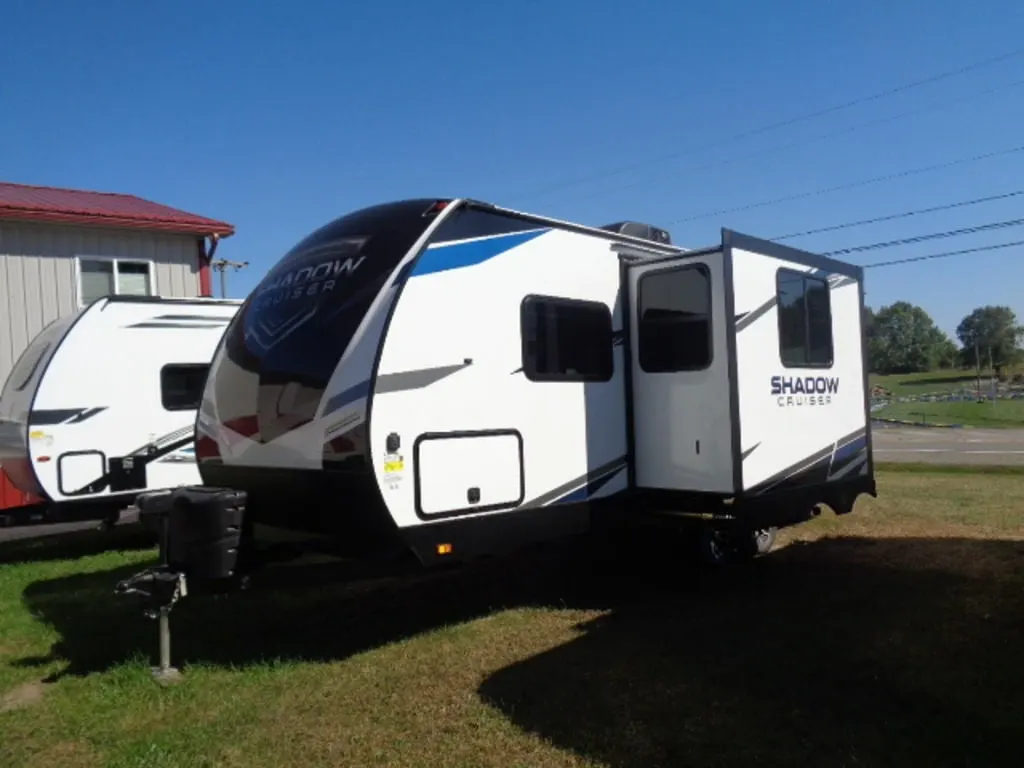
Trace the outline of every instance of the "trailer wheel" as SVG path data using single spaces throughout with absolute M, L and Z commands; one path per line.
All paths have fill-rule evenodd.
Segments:
M 762 529 L 754 531 L 754 537 L 756 542 L 758 555 L 763 555 L 768 553 L 774 547 L 777 537 L 777 528 L 771 527 L 766 529 Z
M 747 562 L 752 560 L 769 552 L 775 544 L 777 532 L 775 527 L 750 530 L 739 529 L 733 532 L 734 537 L 731 543 L 737 560 Z
M 703 563 L 713 566 L 721 566 L 733 560 L 733 548 L 730 544 L 727 533 L 712 526 L 703 526 L 697 538 L 698 554 Z
M 748 562 L 761 555 L 768 553 L 776 543 L 777 529 L 773 527 L 755 530 L 737 529 L 732 530 L 718 529 L 712 526 L 706 526 L 701 529 L 697 539 L 698 551 L 701 561 L 708 565 L 719 566 L 727 564 Z

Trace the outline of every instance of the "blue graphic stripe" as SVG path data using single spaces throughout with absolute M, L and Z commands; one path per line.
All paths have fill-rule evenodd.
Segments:
M 626 468 L 623 466 L 612 470 L 606 474 L 592 480 L 581 487 L 574 490 L 565 495 L 554 500 L 550 504 L 563 504 L 581 502 L 589 498 Z
M 370 388 L 370 382 L 368 379 L 348 388 L 333 396 L 329 399 L 324 409 L 323 417 L 343 407 L 364 397 L 368 396 Z
M 838 448 L 832 458 L 833 463 L 843 461 L 854 456 L 862 451 L 866 448 L 867 442 L 866 436 L 861 436 Z
M 516 233 L 449 245 L 441 245 L 429 248 L 417 260 L 411 272 L 412 277 L 425 275 L 477 265 L 536 238 L 551 230 L 544 229 Z
M 195 445 L 194 443 L 190 443 L 176 450 L 173 451 L 159 459 L 159 463 L 174 463 L 179 464 L 193 462 L 197 460 Z

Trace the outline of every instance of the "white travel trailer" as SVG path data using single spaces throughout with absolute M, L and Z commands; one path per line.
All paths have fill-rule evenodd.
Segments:
M 43 515 L 30 518 L 34 522 L 113 518 L 143 490 L 168 488 L 200 482 L 194 455 L 194 422 L 207 371 L 218 341 L 242 302 L 235 300 L 120 296 L 98 299 L 76 313 L 52 322 L 36 336 L 12 369 L 0 396 L 0 464 L 18 489 L 44 498 Z M 37 510 L 7 511 L 15 520 Z
M 420 199 L 378 205 L 343 216 L 305 237 L 263 278 L 229 326 L 214 356 L 197 422 L 196 446 L 203 486 L 175 496 L 203 506 L 228 529 L 244 518 L 243 544 L 263 526 L 328 536 L 342 555 L 371 558 L 409 550 L 424 564 L 466 558 L 533 541 L 587 531 L 597 515 L 614 512 L 625 523 L 657 517 L 715 532 L 709 549 L 753 555 L 757 532 L 808 520 L 825 503 L 840 515 L 851 511 L 860 494 L 875 495 L 862 324 L 862 268 L 725 230 L 719 245 L 698 251 L 674 247 L 665 231 L 629 223 L 592 228 L 467 200 Z M 235 552 L 224 532 L 212 535 Z

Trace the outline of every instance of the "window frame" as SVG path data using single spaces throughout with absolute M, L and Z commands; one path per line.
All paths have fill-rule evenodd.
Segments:
M 83 299 L 83 290 L 82 280 L 83 276 L 82 261 L 101 262 L 108 262 L 112 264 L 113 270 L 113 281 L 114 295 L 120 295 L 118 264 L 123 263 L 146 265 L 149 288 L 148 296 L 155 296 L 159 295 L 156 289 L 156 273 L 154 261 L 150 259 L 126 257 L 118 257 L 89 254 L 76 254 L 74 258 L 75 274 L 75 285 L 76 303 L 79 308 L 83 308 L 88 305 Z
M 801 369 L 829 370 L 835 365 L 834 323 L 831 299 L 832 288 L 827 277 L 819 277 L 787 267 L 780 267 L 776 270 L 775 287 L 779 362 L 786 370 Z M 804 362 L 794 364 L 786 361 L 783 352 L 783 331 L 781 297 L 781 283 L 784 273 L 794 278 L 799 278 L 802 290 L 802 296 L 806 297 L 808 281 L 824 283 L 828 306 L 829 350 L 828 363 L 811 362 L 807 359 L 810 355 L 810 314 L 805 299 L 804 308 Z
M 520 303 L 520 329 L 522 371 L 529 381 L 539 383 L 607 383 L 613 379 L 616 371 L 613 316 L 610 308 L 603 302 L 592 300 L 532 293 L 525 296 Z M 536 356 L 528 353 L 527 345 L 526 322 L 532 307 L 538 304 L 552 304 L 571 309 L 584 308 L 599 310 L 602 314 L 602 320 L 607 322 L 608 334 L 608 343 L 607 352 L 610 365 L 607 376 L 591 374 L 558 374 L 540 373 L 536 371 Z
M 715 359 L 713 309 L 714 311 L 712 273 L 708 264 L 699 262 L 695 263 L 676 264 L 663 268 L 644 271 L 638 278 L 636 286 L 636 305 L 635 320 L 637 327 L 637 342 L 636 359 L 640 370 L 649 375 L 697 372 L 708 370 L 713 366 Z M 707 289 L 707 317 L 708 359 L 705 365 L 679 368 L 671 370 L 647 370 L 642 361 L 642 340 L 641 329 L 643 321 L 643 283 L 648 278 L 676 272 L 698 271 L 705 277 Z
M 161 404 L 165 411 L 174 412 L 197 410 L 201 405 L 206 386 L 206 383 L 212 363 L 165 363 L 160 370 L 160 396 Z M 191 370 L 200 369 L 205 369 L 206 373 L 203 380 L 203 384 L 200 390 L 198 399 L 195 405 L 170 407 L 167 403 L 166 396 L 165 376 L 168 374 L 168 369 L 174 369 L 178 370 L 185 369 Z

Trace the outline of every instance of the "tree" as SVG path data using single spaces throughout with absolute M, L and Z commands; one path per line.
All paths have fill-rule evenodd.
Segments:
M 956 346 L 937 326 L 925 310 L 906 301 L 900 301 L 888 306 L 884 306 L 873 314 L 872 327 L 869 336 L 869 358 L 872 370 L 879 373 L 906 373 L 926 371 L 956 357 Z
M 955 368 L 961 364 L 961 353 L 955 342 L 943 333 L 943 338 L 936 346 L 934 353 L 934 362 L 936 367 L 944 369 Z
M 956 330 L 957 335 L 963 346 L 962 354 L 964 361 L 973 366 L 977 358 L 983 368 L 987 366 L 990 358 L 997 374 L 1002 372 L 1003 368 L 1016 362 L 1020 356 L 1019 344 L 1024 333 L 1024 328 L 1018 325 L 1015 314 L 1008 306 L 993 306 L 989 305 L 975 309 L 961 321 Z
M 862 320 L 865 334 L 868 339 L 874 338 L 875 334 L 875 314 L 873 310 L 870 306 L 864 305 Z

